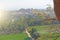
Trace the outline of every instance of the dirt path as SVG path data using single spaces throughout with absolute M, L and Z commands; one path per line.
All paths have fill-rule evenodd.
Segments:
M 27 29 L 25 29 L 25 31 L 28 36 L 29 37 L 33 39 L 31 40 L 34 40 L 31 36 Z
M 25 31 L 28 36 L 28 37 L 32 38 L 30 34 L 26 28 Z

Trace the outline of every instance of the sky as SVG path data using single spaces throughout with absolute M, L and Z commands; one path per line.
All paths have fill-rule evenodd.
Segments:
M 17 10 L 22 8 L 26 8 L 24 9 L 29 8 L 33 8 L 42 9 L 46 8 L 47 4 L 50 4 L 53 9 L 53 0 L 0 0 L 0 10 Z

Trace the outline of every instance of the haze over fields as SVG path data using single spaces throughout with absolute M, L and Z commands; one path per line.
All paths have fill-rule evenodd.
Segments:
M 0 0 L 0 10 L 15 10 L 23 8 L 27 9 L 25 8 L 34 8 L 41 9 L 45 9 L 48 3 L 49 4 L 50 4 L 53 9 L 53 0 Z

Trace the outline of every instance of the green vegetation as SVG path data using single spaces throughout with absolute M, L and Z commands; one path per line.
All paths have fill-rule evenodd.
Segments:
M 31 27 L 29 26 L 29 27 L 27 27 L 28 31 L 31 31 L 32 28 L 35 28 L 40 35 L 40 37 L 37 40 L 60 40 L 60 36 L 58 37 L 58 35 L 60 35 L 60 33 L 57 34 L 57 33 L 51 33 L 51 30 L 54 29 L 55 30 L 55 27 L 59 27 L 60 25 L 42 25 L 42 26 L 31 26 Z M 0 35 L 0 40 L 25 40 L 25 38 L 28 38 L 27 34 L 23 32 L 23 33 L 16 33 L 16 34 L 6 34 L 6 35 Z M 55 26 L 55 27 L 51 28 L 52 26 Z M 49 31 L 50 31 L 50 32 Z M 58 38 L 57 37 L 58 37 Z M 57 39 L 56 39 L 57 38 Z
M 35 28 L 40 35 L 40 36 L 37 40 L 60 40 L 60 33 L 58 29 L 60 29 L 60 25 L 42 25 L 42 26 L 32 26 L 32 27 L 27 27 L 27 29 L 30 31 L 32 28 Z M 56 32 L 56 30 L 58 31 Z M 54 31 L 53 30 L 54 30 Z M 52 31 L 53 31 L 53 32 Z M 58 32 L 58 33 L 57 33 Z
M 32 12 L 30 8 L 29 11 L 29 12 L 26 11 L 29 9 L 22 9 L 22 13 L 20 9 L 18 12 L 17 10 L 15 15 L 14 13 L 16 12 L 11 11 L 13 12 L 8 12 L 12 14 L 6 14 L 9 15 L 5 18 L 7 19 L 3 19 L 1 20 L 0 18 L 0 40 L 33 40 L 31 39 L 40 40 L 59 40 L 60 38 L 60 22 L 59 21 L 55 19 L 50 16 L 51 10 L 53 12 L 49 6 L 45 11 L 46 12 L 41 11 L 37 9 L 32 9 Z M 24 13 L 28 13 L 29 14 L 26 14 Z M 24 12 L 24 10 L 25 10 L 25 11 Z M 20 13 L 21 13 L 21 14 L 20 15 Z M 55 26 L 55 24 L 56 24 L 56 25 Z
M 0 40 L 23 40 L 28 36 L 24 33 L 20 33 L 18 34 L 14 34 L 4 35 L 0 35 Z

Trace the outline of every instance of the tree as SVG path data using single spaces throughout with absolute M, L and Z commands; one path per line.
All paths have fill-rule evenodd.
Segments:
M 48 24 L 51 24 L 51 20 L 52 20 L 50 16 L 51 10 L 51 5 L 49 4 L 47 4 L 46 13 L 46 22 L 47 20 Z
M 38 32 L 37 32 L 35 28 L 32 28 L 32 30 L 30 32 L 31 37 L 35 40 L 39 38 L 40 36 Z
M 28 37 L 23 40 L 32 40 L 32 39 Z

